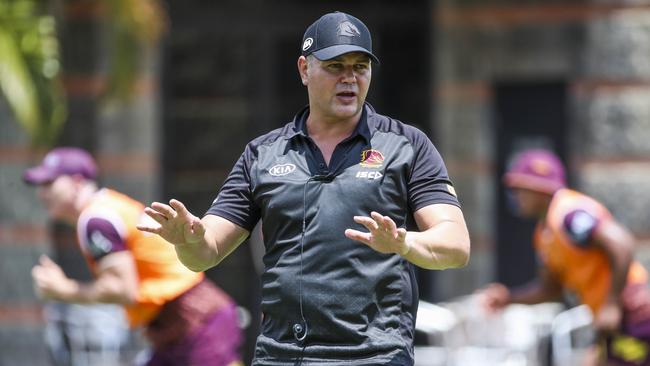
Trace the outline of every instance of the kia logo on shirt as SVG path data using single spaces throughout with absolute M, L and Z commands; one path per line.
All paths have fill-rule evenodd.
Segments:
M 273 176 L 283 176 L 291 173 L 296 170 L 296 166 L 293 164 L 289 163 L 287 164 L 279 164 L 274 166 L 269 169 L 269 173 Z

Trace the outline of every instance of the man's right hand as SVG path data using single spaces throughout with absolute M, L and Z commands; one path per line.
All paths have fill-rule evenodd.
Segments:
M 159 224 L 149 223 L 143 223 L 136 225 L 137 229 L 146 232 L 157 234 L 169 242 L 175 245 L 180 245 L 195 244 L 204 240 L 205 228 L 200 219 L 189 212 L 181 202 L 175 199 L 171 199 L 168 205 L 157 202 L 153 202 L 150 207 L 146 207 L 144 212 Z

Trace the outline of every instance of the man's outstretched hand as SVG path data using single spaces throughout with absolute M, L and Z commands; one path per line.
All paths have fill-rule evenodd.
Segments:
M 352 229 L 345 230 L 345 235 L 350 239 L 364 243 L 375 250 L 382 253 L 396 253 L 401 255 L 405 255 L 409 252 L 410 247 L 406 240 L 407 231 L 403 228 L 397 228 L 395 222 L 387 216 L 384 216 L 376 212 L 371 212 L 370 217 L 364 216 L 356 216 L 353 218 L 355 222 L 364 226 L 370 231 L 364 232 Z
M 195 244 L 204 240 L 205 228 L 200 219 L 189 212 L 183 204 L 183 203 L 175 199 L 169 200 L 169 205 L 157 202 L 153 202 L 150 207 L 146 207 L 144 212 L 155 221 L 158 225 L 150 222 L 137 224 L 137 229 L 143 231 L 159 235 L 167 241 L 175 245 Z
M 35 265 L 31 271 L 35 292 L 39 298 L 65 301 L 70 294 L 74 292 L 76 286 L 75 282 L 67 277 L 61 268 L 46 255 L 42 255 L 39 260 L 39 264 Z

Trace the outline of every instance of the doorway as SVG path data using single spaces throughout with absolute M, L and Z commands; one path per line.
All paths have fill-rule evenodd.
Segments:
M 535 148 L 543 148 L 553 150 L 564 162 L 567 150 L 566 142 L 567 130 L 567 84 L 561 80 L 551 82 L 533 82 L 499 83 L 495 84 L 495 139 L 497 143 L 497 169 L 496 180 L 498 207 L 496 240 L 497 244 L 496 263 L 497 280 L 509 286 L 521 285 L 534 278 L 537 266 L 532 241 L 532 234 L 536 223 L 532 220 L 520 218 L 514 212 L 512 199 L 509 192 L 501 185 L 501 178 L 516 155 L 524 149 Z

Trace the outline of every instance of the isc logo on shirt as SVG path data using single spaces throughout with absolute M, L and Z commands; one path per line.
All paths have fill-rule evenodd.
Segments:
M 293 164 L 289 163 L 287 164 L 279 164 L 272 167 L 268 170 L 270 175 L 275 176 L 283 176 L 291 173 L 296 170 L 296 166 Z
M 383 174 L 377 171 L 358 171 L 355 177 L 358 178 L 373 179 L 373 180 L 381 178 Z

